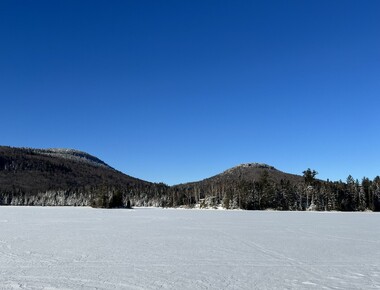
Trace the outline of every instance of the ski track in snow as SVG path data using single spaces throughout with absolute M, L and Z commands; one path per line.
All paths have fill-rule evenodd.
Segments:
M 107 210 L 78 207 L 0 207 L 0 289 L 241 289 L 380 289 L 380 215 L 376 213 L 348 213 L 240 211 L 183 210 L 161 209 Z

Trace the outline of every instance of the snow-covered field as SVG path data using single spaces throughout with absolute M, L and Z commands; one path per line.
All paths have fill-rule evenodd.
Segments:
M 208 289 L 380 289 L 380 215 L 372 213 L 267 212 L 249 211 L 184 210 L 162 209 L 107 210 L 78 207 L 0 207 L 0 289 Z

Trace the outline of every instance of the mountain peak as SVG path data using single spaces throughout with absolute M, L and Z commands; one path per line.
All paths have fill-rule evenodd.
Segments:
M 288 180 L 296 184 L 302 182 L 303 182 L 303 178 L 300 176 L 283 172 L 270 165 L 263 163 L 252 162 L 250 163 L 244 163 L 228 169 L 221 173 L 206 179 L 200 182 L 215 182 L 219 183 L 224 182 L 238 182 L 244 180 L 250 182 L 260 180 L 262 177 L 264 172 L 267 172 L 270 180 L 276 183 L 280 183 L 282 179 L 283 180 Z
M 276 170 L 276 168 L 267 164 L 263 163 L 244 163 L 239 165 L 238 165 L 227 170 L 223 172 L 223 174 L 227 174 L 232 173 L 238 170 L 255 169 L 263 169 L 272 170 Z
M 254 168 L 271 169 L 275 169 L 275 167 L 269 165 L 264 163 L 259 163 L 253 162 L 255 163 L 244 163 L 239 165 L 233 168 L 250 168 L 248 167 Z

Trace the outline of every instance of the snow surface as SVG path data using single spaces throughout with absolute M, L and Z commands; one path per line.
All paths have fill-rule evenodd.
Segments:
M 380 289 L 380 215 L 373 213 L 344 213 L 244 211 L 186 210 L 161 209 L 109 210 L 79 207 L 0 207 L 0 289 Z

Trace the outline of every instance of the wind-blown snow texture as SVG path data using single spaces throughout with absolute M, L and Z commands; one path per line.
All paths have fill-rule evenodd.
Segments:
M 157 209 L 114 210 L 64 207 L 0 207 L 0 289 L 156 289 L 160 288 L 181 289 L 380 289 L 380 215 L 371 213 L 270 212 Z

